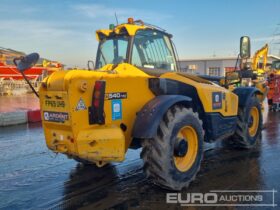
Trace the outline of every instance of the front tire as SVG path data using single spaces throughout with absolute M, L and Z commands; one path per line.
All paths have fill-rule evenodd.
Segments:
M 263 123 L 262 118 L 261 106 L 259 100 L 254 96 L 249 99 L 250 100 L 247 106 L 243 108 L 239 107 L 238 111 L 238 115 L 237 126 L 235 133 L 229 140 L 230 142 L 234 147 L 243 148 L 249 149 L 255 146 L 259 140 L 261 136 L 262 124 Z
M 193 112 L 191 108 L 188 109 L 184 107 L 176 105 L 168 110 L 161 122 L 158 129 L 156 138 L 143 140 L 143 148 L 141 153 L 141 157 L 144 162 L 144 170 L 147 176 L 151 178 L 155 184 L 159 185 L 162 187 L 174 190 L 180 190 L 183 188 L 188 186 L 198 173 L 203 156 L 203 148 L 204 132 L 202 126 L 202 122 L 199 118 L 198 113 Z

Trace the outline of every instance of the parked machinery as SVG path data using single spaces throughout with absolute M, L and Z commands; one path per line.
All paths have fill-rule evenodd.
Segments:
M 179 190 L 188 186 L 198 173 L 203 156 L 203 143 L 224 139 L 237 147 L 246 148 L 253 148 L 261 136 L 262 118 L 260 100 L 262 93 L 256 87 L 236 87 L 232 91 L 203 78 L 181 72 L 177 65 L 173 44 L 171 40 L 172 35 L 157 27 L 129 18 L 127 23 L 115 26 L 111 25 L 109 29 L 98 30 L 96 34 L 99 44 L 97 54 L 95 70 L 91 71 L 76 70 L 55 72 L 44 80 L 39 91 L 43 126 L 48 148 L 57 153 L 62 153 L 78 161 L 95 163 L 99 167 L 111 162 L 123 161 L 128 148 L 142 148 L 141 157 L 144 162 L 144 172 L 157 184 L 168 189 Z M 18 61 L 18 69 L 22 72 L 34 64 L 38 59 L 38 54 L 32 54 Z M 249 43 L 243 45 L 241 57 L 248 57 Z M 240 80 L 237 74 L 232 73 L 231 78 L 226 78 L 227 85 L 231 84 L 230 80 Z
M 239 80 L 236 82 L 234 82 L 234 87 L 230 87 L 228 88 L 241 87 L 256 87 L 262 94 L 258 96 L 261 103 L 263 108 L 263 102 L 266 98 L 269 89 L 266 82 L 266 69 L 267 57 L 268 45 L 266 45 L 255 53 L 250 64 L 249 60 L 251 56 L 251 49 L 250 38 L 247 36 L 242 36 L 240 39 L 240 54 L 239 54 L 236 62 L 235 73 L 239 74 Z M 228 79 L 232 84 L 233 82 L 230 75 L 234 72 L 226 72 L 226 80 L 225 82 L 226 84 Z M 237 67 L 238 62 L 240 63 L 240 67 L 237 71 Z
M 251 67 L 255 73 L 256 73 L 258 77 L 263 77 L 267 72 L 266 66 L 267 62 L 268 50 L 268 44 L 265 44 L 262 48 L 256 51 L 252 59 L 252 62 Z
M 272 62 L 271 70 L 270 72 L 267 80 L 269 88 L 268 97 L 268 99 L 269 109 L 273 111 L 280 111 L 280 60 Z

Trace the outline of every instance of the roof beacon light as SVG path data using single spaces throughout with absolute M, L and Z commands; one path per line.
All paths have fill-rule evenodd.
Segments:
M 134 24 L 134 19 L 130 17 L 129 19 L 128 17 L 128 24 Z

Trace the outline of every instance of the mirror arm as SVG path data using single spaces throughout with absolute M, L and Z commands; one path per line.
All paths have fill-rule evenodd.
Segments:
M 240 54 L 238 54 L 235 65 L 235 72 L 237 69 L 237 65 L 239 61 L 240 57 Z
M 34 88 L 26 76 L 22 71 L 21 73 L 23 77 L 30 87 L 35 95 L 39 98 L 39 95 Z
M 14 65 L 17 67 L 18 65 L 16 61 L 19 61 L 24 59 L 24 57 L 22 56 L 15 58 L 13 60 Z

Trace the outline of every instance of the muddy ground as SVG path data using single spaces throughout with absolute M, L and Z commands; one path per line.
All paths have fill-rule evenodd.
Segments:
M 126 159 L 123 163 L 113 164 L 100 168 L 89 166 L 84 166 L 62 155 L 56 155 L 47 150 L 45 145 L 43 131 L 40 124 L 33 124 L 1 128 L 0 129 L 0 209 L 117 209 L 187 209 L 177 204 L 166 204 L 166 193 L 171 191 L 164 190 L 154 185 L 146 178 L 142 171 L 142 161 L 139 156 L 141 150 L 129 150 Z M 275 195 L 275 202 L 279 207 L 280 199 L 279 195 L 280 183 L 280 113 L 269 113 L 266 128 L 262 133 L 262 141 L 254 150 L 234 150 L 224 146 L 220 143 L 207 147 L 201 169 L 195 181 L 191 183 L 190 187 L 181 193 L 194 192 L 207 192 L 211 190 L 279 190 Z M 248 209 L 245 207 L 222 207 L 229 209 Z M 262 209 L 270 209 L 273 207 L 258 207 Z M 199 209 L 199 207 L 191 207 L 191 209 Z

